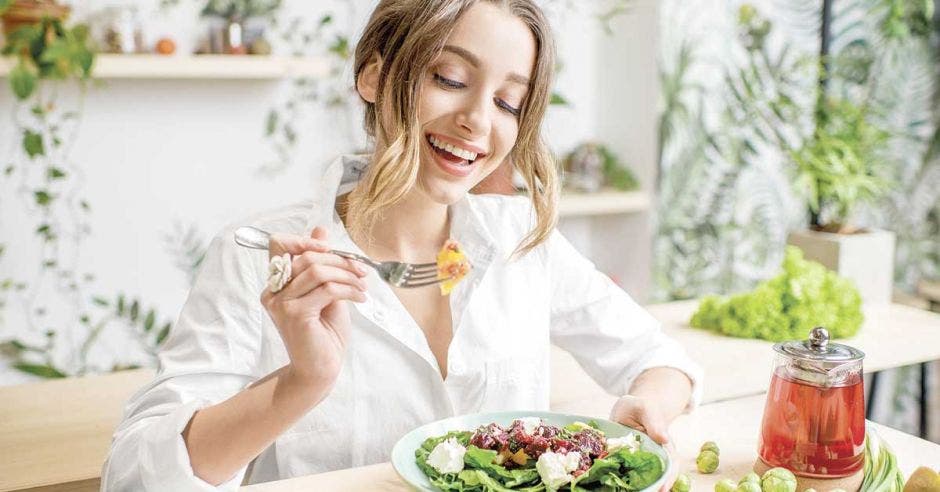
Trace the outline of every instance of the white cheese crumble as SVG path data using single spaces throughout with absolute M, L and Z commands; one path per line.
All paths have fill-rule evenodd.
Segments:
M 524 418 L 518 419 L 522 424 L 524 432 L 529 435 L 532 435 L 541 423 L 541 419 L 537 417 L 526 417 Z
M 428 456 L 427 463 L 439 472 L 443 474 L 452 473 L 458 473 L 464 469 L 464 456 L 466 452 L 466 448 L 459 443 L 453 436 L 437 445 Z
M 635 452 L 640 449 L 640 444 L 635 435 L 630 434 L 617 438 L 607 438 L 607 451 L 611 453 L 623 447 L 629 448 L 630 452 Z
M 574 478 L 571 472 L 577 470 L 580 465 L 581 457 L 580 452 L 575 451 L 565 454 L 561 454 L 548 451 L 540 455 L 536 465 L 536 469 L 545 485 L 550 490 L 555 490 L 568 483 Z

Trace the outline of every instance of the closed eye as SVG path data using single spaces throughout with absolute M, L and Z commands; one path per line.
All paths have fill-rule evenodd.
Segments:
M 496 98 L 495 101 L 498 107 L 502 109 L 515 116 L 519 116 L 521 112 L 519 108 L 514 107 L 510 105 L 501 99 Z
M 442 76 L 434 72 L 433 76 L 434 80 L 440 85 L 449 89 L 462 89 L 466 87 L 466 84 Z M 494 98 L 494 101 L 499 108 L 515 116 L 519 116 L 522 111 L 518 108 L 514 107 L 507 103 L 503 100 L 498 98 Z
M 458 81 L 450 79 L 444 77 L 439 74 L 435 73 L 434 78 L 439 84 L 445 87 L 455 89 L 460 89 L 466 87 L 466 85 Z

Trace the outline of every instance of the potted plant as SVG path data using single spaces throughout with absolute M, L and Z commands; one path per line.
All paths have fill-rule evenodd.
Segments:
M 810 211 L 809 228 L 789 233 L 788 243 L 800 247 L 807 257 L 854 281 L 865 303 L 872 304 L 890 303 L 892 294 L 895 235 L 889 231 L 860 228 L 852 222 L 853 213 L 860 203 L 874 202 L 885 196 L 892 186 L 880 154 L 888 139 L 888 133 L 870 122 L 867 109 L 844 100 L 826 100 L 820 104 L 815 132 L 802 147 L 791 153 L 796 169 L 796 182 L 798 191 L 804 192 Z
M 9 35 L 21 27 L 38 24 L 43 18 L 50 18 L 65 21 L 70 12 L 70 8 L 59 4 L 54 0 L 0 0 L 0 12 L 2 19 L 4 34 Z
M 221 32 L 221 52 L 229 54 L 247 54 L 249 42 L 245 38 L 245 22 L 252 18 L 269 16 L 279 9 L 281 5 L 281 0 L 208 0 L 200 15 L 206 17 L 216 17 L 224 20 L 225 24 Z M 214 52 L 217 48 L 216 43 L 212 43 Z

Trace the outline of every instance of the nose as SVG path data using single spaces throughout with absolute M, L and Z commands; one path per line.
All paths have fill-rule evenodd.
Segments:
M 476 91 L 473 95 L 469 96 L 457 114 L 456 119 L 456 123 L 467 133 L 466 137 L 477 137 L 486 136 L 489 131 L 489 111 L 490 99 L 481 91 Z

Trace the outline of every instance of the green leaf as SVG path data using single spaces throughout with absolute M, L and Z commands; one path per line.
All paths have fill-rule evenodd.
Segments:
M 268 114 L 266 121 L 265 135 L 269 137 L 274 133 L 277 127 L 278 121 L 278 114 L 276 110 L 271 110 Z
M 569 105 L 569 101 L 564 97 L 560 94 L 556 92 L 551 93 L 550 105 L 560 105 L 565 106 Z
M 25 100 L 29 98 L 35 90 L 37 83 L 37 77 L 33 70 L 30 70 L 21 58 L 20 63 L 9 72 L 10 84 L 16 98 L 20 100 Z
M 93 298 L 92 296 L 92 302 L 97 305 L 99 306 L 106 307 L 110 304 L 108 300 L 102 297 L 98 296 L 94 296 Z
M 155 321 L 155 313 L 153 309 L 150 309 L 147 314 L 144 323 L 144 331 L 149 332 L 153 328 Z
M 9 164 L 4 170 L 4 174 L 7 176 L 10 176 L 15 171 L 15 167 L 13 164 Z
M 46 241 L 51 241 L 55 239 L 55 235 L 52 229 L 50 224 L 44 223 L 37 227 L 36 232 L 41 237 Z
M 159 345 L 165 340 L 169 333 L 171 327 L 171 323 L 166 323 L 163 327 L 159 332 L 155 340 L 157 345 Z
M 1 14 L 7 10 L 12 4 L 14 0 L 0 0 L 0 14 Z
M 47 172 L 47 177 L 52 180 L 57 179 L 61 179 L 66 176 L 66 172 L 61 169 L 54 167 L 50 167 Z
M 23 148 L 29 157 L 33 158 L 38 155 L 44 155 L 44 148 L 42 135 L 30 130 L 25 130 L 22 144 Z
M 20 371 L 46 378 L 64 378 L 68 376 L 51 365 L 41 365 L 22 363 L 20 363 L 13 366 Z
M 35 190 L 34 193 L 34 197 L 37 204 L 41 206 L 46 206 L 50 204 L 54 197 L 46 190 Z
M 349 46 L 349 41 L 347 37 L 343 36 L 337 36 L 334 41 L 329 48 L 329 51 L 334 54 L 343 59 L 348 59 L 350 55 Z
M 117 313 L 119 316 L 123 316 L 125 311 L 125 299 L 123 293 L 118 296 L 116 308 L 117 309 Z
M 131 305 L 130 310 L 130 318 L 131 320 L 136 322 L 139 316 L 139 312 L 140 308 L 138 300 L 134 300 Z

